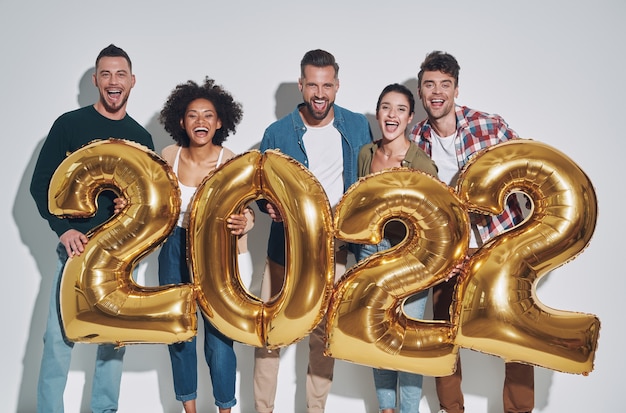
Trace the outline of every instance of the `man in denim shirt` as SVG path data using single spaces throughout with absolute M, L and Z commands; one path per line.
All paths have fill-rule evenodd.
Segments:
M 339 86 L 338 73 L 339 67 L 333 55 L 323 50 L 311 50 L 305 54 L 301 62 L 301 75 L 298 84 L 304 100 L 293 112 L 272 124 L 266 129 L 259 150 L 276 149 L 305 165 L 321 183 L 332 208 L 336 206 L 343 194 L 357 179 L 357 158 L 360 147 L 372 140 L 370 128 L 364 115 L 352 112 L 333 104 Z M 306 385 L 307 412 L 323 412 L 332 381 L 334 364 L 334 359 L 324 356 L 324 330 L 325 318 L 311 334 L 309 340 L 309 362 Z M 254 384 L 255 409 L 260 413 L 273 413 L 279 363 L 279 351 L 258 347 L 255 351 Z M 262 298 L 266 300 L 278 294 L 282 288 L 285 271 L 285 245 L 284 228 L 279 210 L 268 202 L 264 207 L 272 219 L 268 246 L 266 271 L 270 280 L 270 295 Z M 347 250 L 336 243 L 335 260 L 335 281 L 346 271 Z

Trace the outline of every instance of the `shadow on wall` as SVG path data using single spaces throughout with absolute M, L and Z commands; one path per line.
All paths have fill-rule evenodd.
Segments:
M 40 216 L 29 190 L 31 178 L 43 142 L 43 138 L 37 146 L 21 178 L 13 208 L 13 218 L 19 231 L 22 243 L 28 247 L 41 276 L 40 287 L 34 303 L 30 320 L 30 326 L 27 343 L 22 358 L 23 367 L 17 405 L 17 412 L 35 412 L 37 382 L 43 346 L 43 337 L 48 311 L 49 301 L 52 285 L 51 281 L 56 267 L 56 261 L 55 245 L 58 239 L 54 233 Z
M 57 260 L 55 249 L 58 238 L 39 214 L 35 203 L 30 194 L 30 183 L 36 162 L 46 137 L 44 136 L 37 146 L 22 176 L 12 212 L 24 246 L 28 246 L 41 276 L 40 288 L 36 298 L 31 318 L 29 336 L 23 359 L 23 369 L 17 405 L 17 412 L 35 412 L 37 383 L 43 345 L 42 339 L 45 328 L 52 285 L 51 281 L 56 267 Z M 98 97 L 98 93 L 92 82 L 92 75 L 94 68 L 92 67 L 85 72 L 79 82 L 79 89 L 77 99 L 79 107 L 94 103 Z M 82 370 L 93 370 L 93 360 L 89 366 L 83 365 Z
M 299 91 L 298 82 L 287 82 L 280 84 L 275 94 L 275 112 L 276 120 L 280 119 L 292 112 L 299 104 L 303 102 L 302 93 Z

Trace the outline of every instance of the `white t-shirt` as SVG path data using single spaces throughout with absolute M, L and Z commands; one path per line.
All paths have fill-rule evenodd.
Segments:
M 445 137 L 438 136 L 433 129 L 431 129 L 432 143 L 432 151 L 431 156 L 438 168 L 438 175 L 441 180 L 450 186 L 454 187 L 457 182 L 460 170 L 456 155 L 456 148 L 455 141 L 457 136 L 456 132 L 452 135 Z M 477 228 L 471 226 L 469 248 L 479 248 L 477 232 Z
M 343 173 L 342 137 L 331 121 L 328 125 L 321 127 L 315 127 L 307 126 L 307 130 L 303 137 L 304 146 L 306 150 L 309 163 L 309 169 L 320 183 L 325 191 L 331 207 L 334 208 L 343 195 L 344 190 Z
M 438 169 L 438 176 L 442 181 L 450 186 L 456 185 L 456 180 L 458 179 L 459 167 L 456 155 L 456 149 L 455 145 L 456 133 L 446 137 L 440 137 L 431 128 L 432 144 L 432 152 L 431 157 L 436 164 Z

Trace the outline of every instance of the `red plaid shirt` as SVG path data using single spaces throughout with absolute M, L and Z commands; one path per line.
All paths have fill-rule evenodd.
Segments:
M 477 111 L 463 106 L 456 105 L 455 111 L 457 123 L 457 139 L 455 140 L 457 160 L 460 170 L 465 165 L 472 155 L 483 149 L 511 139 L 520 138 L 500 116 Z M 512 196 L 507 199 L 507 205 L 503 213 L 497 216 L 487 216 L 470 213 L 472 224 L 476 225 L 483 242 L 511 228 L 523 220 L 522 212 L 516 197 Z M 428 155 L 432 157 L 432 142 L 431 127 L 427 119 L 414 126 L 410 136 Z

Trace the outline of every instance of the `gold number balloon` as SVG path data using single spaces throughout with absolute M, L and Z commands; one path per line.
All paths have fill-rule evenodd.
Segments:
M 158 247 L 175 226 L 180 207 L 180 196 L 176 178 L 164 161 L 147 148 L 135 143 L 119 139 L 111 139 L 93 142 L 72 153 L 59 165 L 51 180 L 49 194 L 49 210 L 57 216 L 84 217 L 93 215 L 96 210 L 96 198 L 102 190 L 112 190 L 128 199 L 125 209 L 91 232 L 84 253 L 67 261 L 62 278 L 60 290 L 60 307 L 63 324 L 68 339 L 78 342 L 101 343 L 137 343 L 141 342 L 170 343 L 187 340 L 195 335 L 197 322 L 193 286 L 187 285 L 160 287 L 144 287 L 135 283 L 131 274 L 138 261 Z
M 529 219 L 519 226 L 493 239 L 479 250 L 469 261 L 467 275 L 457 286 L 457 305 L 453 312 L 458 328 L 455 344 L 499 356 L 508 361 L 523 362 L 569 373 L 587 373 L 592 370 L 600 325 L 599 320 L 593 315 L 550 309 L 538 300 L 535 290 L 537 280 L 551 270 L 573 259 L 587 246 L 595 227 L 597 212 L 596 196 L 590 180 L 580 168 L 564 154 L 544 144 L 529 140 L 515 140 L 488 148 L 471 160 L 461 174 L 457 186 L 458 193 L 470 209 L 486 214 L 502 213 L 507 195 L 515 191 L 526 193 L 533 202 L 534 207 Z
M 516 140 L 490 147 L 471 159 L 459 176 L 456 193 L 435 178 L 420 172 L 399 168 L 369 175 L 352 186 L 337 205 L 334 223 L 326 195 L 316 178 L 299 163 L 277 151 L 250 151 L 227 162 L 204 180 L 191 204 L 189 250 L 194 284 L 143 288 L 134 282 L 131 275 L 136 263 L 159 246 L 174 227 L 181 206 L 176 177 L 160 157 L 143 146 L 119 138 L 93 142 L 70 155 L 57 169 L 50 184 L 49 207 L 54 215 L 77 217 L 94 215 L 98 193 L 110 189 L 129 200 L 127 208 L 87 235 L 91 238 L 82 255 L 68 259 L 61 282 L 60 301 L 62 322 L 71 341 L 98 343 L 170 343 L 187 340 L 196 334 L 196 293 L 199 306 L 217 328 L 232 339 L 255 346 L 281 347 L 302 339 L 320 322 L 328 309 L 328 355 L 371 366 L 438 376 L 452 373 L 459 346 L 563 372 L 586 374 L 592 370 L 601 322 L 594 315 L 550 309 L 536 298 L 535 285 L 542 276 L 579 255 L 588 244 L 596 224 L 597 206 L 593 186 L 582 170 L 565 155 L 546 145 L 529 140 Z M 283 291 L 267 304 L 248 293 L 238 278 L 236 240 L 227 228 L 226 219 L 251 201 L 264 197 L 278 207 L 285 221 L 286 267 Z M 518 191 L 525 193 L 535 204 L 527 221 L 489 241 L 466 263 L 465 274 L 459 279 L 451 311 L 452 323 L 409 319 L 402 312 L 403 300 L 442 281 L 463 259 L 468 248 L 469 210 L 485 214 L 501 214 L 508 194 Z M 334 237 L 350 242 L 375 244 L 381 240 L 385 223 L 398 219 L 406 225 L 408 236 L 397 246 L 368 258 L 348 271 L 334 289 Z
M 398 245 L 384 252 L 372 255 L 348 271 L 337 286 L 328 312 L 328 354 L 334 357 L 376 367 L 434 375 L 450 375 L 454 370 L 458 349 L 453 343 L 453 325 L 443 322 L 408 319 L 401 310 L 404 299 L 442 281 L 456 265 L 461 263 L 466 255 L 469 239 L 468 217 L 460 201 L 450 188 L 428 174 L 408 169 L 393 169 L 376 173 L 363 178 L 348 190 L 336 208 L 335 225 L 337 238 L 351 242 L 376 244 L 381 241 L 384 225 L 391 220 L 402 220 L 407 227 L 407 237 Z
M 279 152 L 270 150 L 263 153 L 251 151 L 232 159 L 206 178 L 198 189 L 191 206 L 189 241 L 194 281 L 199 287 L 198 301 L 202 310 L 216 327 L 229 338 L 251 345 L 272 348 L 288 345 L 307 336 L 324 316 L 332 291 L 334 274 L 333 256 L 332 219 L 328 200 L 320 184 L 304 166 Z M 248 294 L 241 284 L 237 269 L 235 240 L 226 225 L 226 219 L 254 198 L 266 198 L 280 209 L 285 225 L 286 249 L 286 271 L 283 289 L 275 300 L 265 303 Z

